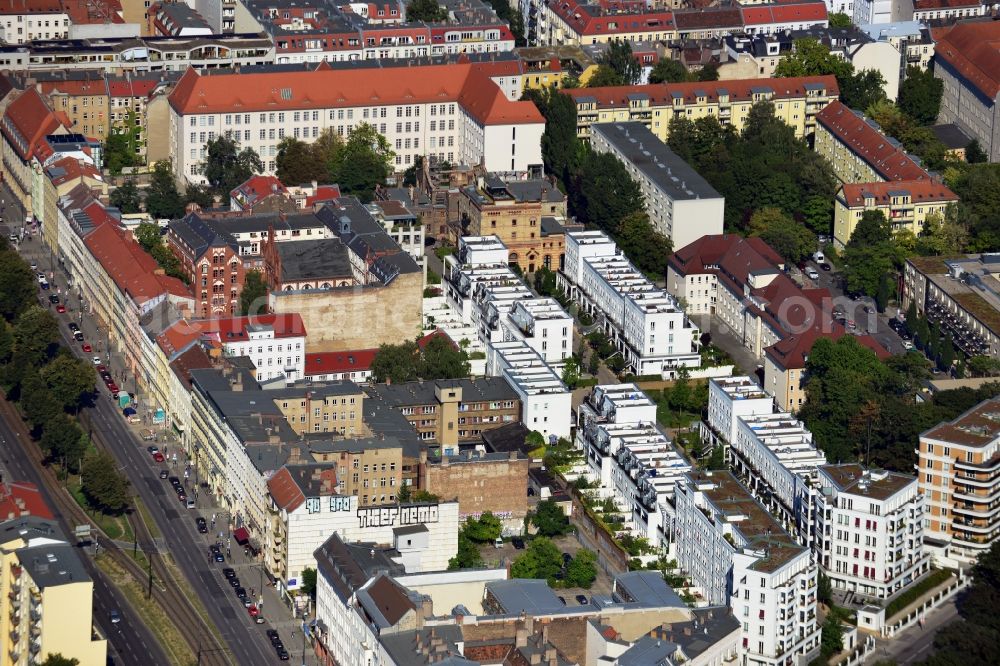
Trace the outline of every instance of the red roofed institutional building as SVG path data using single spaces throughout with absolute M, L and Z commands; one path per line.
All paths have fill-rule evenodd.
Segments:
M 1000 64 L 1000 21 L 960 23 L 944 35 L 936 46 L 934 74 L 944 82 L 944 88 L 938 123 L 955 123 L 968 135 L 977 140 L 992 162 L 1000 161 Z
M 685 302 L 687 313 L 715 316 L 745 348 L 764 363 L 764 389 L 774 396 L 782 410 L 795 411 L 805 401 L 804 378 L 805 359 L 815 340 L 821 337 L 836 339 L 846 334 L 845 326 L 833 316 L 833 304 L 830 292 L 824 288 L 799 287 L 785 272 L 784 260 L 760 238 L 745 238 L 732 234 L 705 236 L 677 251 L 668 258 L 667 291 Z M 888 352 L 867 336 L 859 336 L 859 342 L 887 356 Z
M 39 160 L 39 155 L 45 148 L 45 137 L 54 134 L 68 134 L 69 121 L 64 115 L 56 114 L 46 103 L 39 92 L 30 87 L 10 102 L 0 122 L 0 132 L 3 136 L 2 160 L 6 183 L 25 209 L 30 211 L 33 185 L 32 178 L 36 161 L 40 164 L 44 159 L 43 155 Z
M 487 170 L 522 172 L 542 163 L 540 149 L 544 119 L 531 101 L 511 101 L 486 73 L 469 63 L 380 69 L 377 76 L 367 69 L 336 70 L 324 65 L 312 71 L 269 73 L 244 73 L 217 70 L 210 73 L 188 69 L 170 96 L 170 144 L 177 178 L 191 182 L 203 182 L 199 171 L 206 141 L 225 132 L 240 136 L 241 146 L 253 148 L 264 160 L 266 174 L 274 173 L 278 144 L 287 135 L 311 142 L 327 129 L 344 136 L 365 122 L 385 136 L 396 154 L 396 168 L 402 170 L 413 164 L 418 156 L 433 155 L 453 163 L 483 164 Z

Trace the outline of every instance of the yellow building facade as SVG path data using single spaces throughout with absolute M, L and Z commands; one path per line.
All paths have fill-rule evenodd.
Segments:
M 668 139 L 670 121 L 677 116 L 692 120 L 713 115 L 723 124 L 742 131 L 754 103 L 769 101 L 773 103 L 776 116 L 794 129 L 797 137 L 811 136 L 816 127 L 816 116 L 840 94 L 835 78 L 830 75 L 792 78 L 656 84 L 629 86 L 574 89 L 562 91 L 574 98 L 577 108 L 577 133 L 580 138 L 589 138 L 591 126 L 596 123 L 642 121 L 662 142 Z
M 866 210 L 879 210 L 891 222 L 894 231 L 908 231 L 916 235 L 920 234 L 929 215 L 936 214 L 943 217 L 948 206 L 958 201 L 958 197 L 944 184 L 929 180 L 845 184 L 839 188 L 835 201 L 834 222 L 834 237 L 837 248 L 845 247 Z

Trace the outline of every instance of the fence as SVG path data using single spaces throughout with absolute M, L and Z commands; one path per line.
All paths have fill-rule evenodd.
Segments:
M 923 618 L 927 612 L 936 608 L 953 597 L 960 591 L 969 585 L 972 578 L 959 569 L 956 581 L 935 593 L 918 606 L 905 614 L 899 621 L 884 625 L 881 630 L 882 637 L 891 638 L 897 633 L 910 627 L 918 622 L 922 622 Z
M 872 636 L 868 635 L 862 644 L 858 645 L 845 659 L 837 662 L 837 666 L 854 666 L 863 663 L 867 657 L 875 648 L 876 644 L 875 640 Z

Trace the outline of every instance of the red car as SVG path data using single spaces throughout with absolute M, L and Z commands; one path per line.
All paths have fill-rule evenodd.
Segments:
M 100 364 L 96 366 L 96 371 L 100 374 L 102 375 L 107 372 L 107 368 L 104 364 Z
M 56 306 L 56 312 L 60 314 L 62 314 L 66 312 L 66 308 L 64 305 L 60 304 Z
M 164 455 L 160 452 L 158 451 L 152 455 L 153 460 L 156 462 L 161 463 L 165 461 Z
M 251 604 L 247 609 L 249 616 L 256 618 L 259 614 L 259 610 L 255 604 Z
M 92 352 L 92 347 L 89 343 L 84 343 L 82 346 L 82 350 L 86 353 L 88 353 Z

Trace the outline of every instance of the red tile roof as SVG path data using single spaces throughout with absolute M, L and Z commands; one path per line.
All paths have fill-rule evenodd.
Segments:
M 821 338 L 828 338 L 832 340 L 837 340 L 847 334 L 842 325 L 838 322 L 834 322 L 825 332 L 816 328 L 810 329 L 802 333 L 792 335 L 765 349 L 765 354 L 783 370 L 805 369 L 808 355 L 816 341 Z M 877 357 L 884 360 L 891 355 L 876 339 L 869 335 L 857 336 L 858 343 L 872 350 Z
M 130 234 L 119 229 L 113 224 L 103 224 L 87 237 L 84 242 L 93 256 L 101 265 L 118 288 L 139 304 L 167 293 L 191 299 L 190 290 L 181 282 L 176 279 L 165 276 L 153 258 L 142 249 Z M 101 208 L 98 203 L 87 209 L 88 215 L 92 208 Z
M 717 103 L 720 94 L 728 94 L 730 101 L 753 101 L 753 90 L 770 89 L 776 99 L 804 96 L 807 87 L 820 87 L 830 96 L 839 96 L 839 88 L 834 76 L 809 76 L 801 77 L 715 81 L 710 82 L 672 83 L 568 89 L 560 91 L 580 102 L 582 98 L 595 98 L 600 108 L 627 108 L 631 105 L 630 95 L 644 94 L 649 96 L 652 106 L 672 105 L 675 93 L 682 95 L 685 103 L 696 103 L 700 92 L 710 103 Z
M 339 185 L 318 185 L 314 194 L 305 198 L 306 207 L 311 207 L 319 203 L 332 201 L 341 197 L 341 193 Z
M 161 80 L 157 78 L 140 78 L 132 76 L 121 78 L 108 78 L 107 83 L 109 96 L 113 98 L 130 97 L 137 97 L 148 98 L 155 88 L 161 84 Z
M 287 194 L 287 189 L 276 176 L 254 175 L 231 191 L 230 196 L 243 206 L 251 206 L 257 201 L 272 194 Z
M 826 3 L 821 2 L 805 2 L 747 6 L 741 8 L 743 20 L 745 26 L 785 23 L 822 23 L 827 21 L 828 17 Z
M 63 12 L 60 0 L 0 0 L 0 15 L 20 15 L 51 13 L 59 13 Z
M 378 350 L 377 348 L 334 352 L 306 353 L 305 358 L 305 376 L 312 376 L 353 372 L 364 372 L 370 370 L 371 364 Z
M 820 124 L 843 144 L 867 163 L 880 176 L 886 180 L 893 181 L 907 180 L 912 181 L 930 179 L 930 175 L 906 153 L 896 141 L 891 140 L 867 121 L 838 100 L 834 100 L 816 115 L 816 120 Z
M 157 338 L 157 343 L 168 359 L 172 359 L 177 355 L 185 352 L 201 338 L 201 329 L 187 320 L 181 320 L 164 330 Z
M 194 369 L 207 369 L 213 367 L 211 360 L 204 348 L 199 345 L 194 345 L 184 352 L 170 363 L 170 367 L 177 376 L 186 389 L 191 389 L 191 380 L 190 371 Z
M 211 338 L 223 344 L 250 340 L 248 329 L 251 325 L 269 326 L 273 328 L 275 340 L 291 337 L 304 337 L 307 333 L 301 316 L 297 313 L 273 313 L 251 316 L 203 319 L 190 322 L 190 326 L 199 330 L 202 336 Z
M 63 120 L 53 112 L 36 89 L 28 88 L 9 104 L 5 112 L 0 130 L 17 151 L 21 158 L 27 161 L 32 158 L 45 136 L 55 133 L 60 127 L 71 125 L 63 114 Z
M 935 47 L 935 56 L 958 73 L 975 88 L 991 100 L 995 100 L 1000 92 L 1000 22 L 964 22 L 958 24 L 944 35 Z
M 899 181 L 870 183 L 844 184 L 842 188 L 844 200 L 849 207 L 859 207 L 864 206 L 866 197 L 874 197 L 876 205 L 883 205 L 889 203 L 889 199 L 897 193 L 905 193 L 909 195 L 913 203 L 952 201 L 958 201 L 958 196 L 942 183 L 928 180 L 921 181 Z
M 68 79 L 66 80 L 52 80 L 37 82 L 36 86 L 43 95 L 63 94 L 71 96 L 107 96 L 107 86 L 104 79 Z
M 54 516 L 42 497 L 38 489 L 34 484 L 24 481 L 14 481 L 7 483 L 0 483 L 0 521 L 5 521 L 28 515 L 53 520 Z
M 925 11 L 937 9 L 980 8 L 983 4 L 981 0 L 913 0 L 913 5 L 914 11 Z
M 442 338 L 450 343 L 454 348 L 458 349 L 459 347 L 451 337 L 442 329 L 437 329 L 432 332 L 423 336 L 416 341 L 419 348 L 423 350 L 432 339 L 437 338 Z
M 103 181 L 102 172 L 91 163 L 87 162 L 71 157 L 65 157 L 50 164 L 45 170 L 50 173 L 55 168 L 61 169 L 63 173 L 54 177 L 50 177 L 50 181 L 57 187 L 65 183 L 76 180 L 83 177 L 91 178 L 96 180 Z
M 180 114 L 317 109 L 443 102 L 457 102 L 480 122 L 486 124 L 544 123 L 544 119 L 533 103 L 508 100 L 491 80 L 468 64 L 450 64 L 380 69 L 376 76 L 368 69 L 348 70 L 319 69 L 299 72 L 257 73 L 219 72 L 204 76 L 194 69 L 187 71 L 169 97 L 170 105 Z
M 305 501 L 305 497 L 298 485 L 293 478 L 286 467 L 282 467 L 270 477 L 267 483 L 269 492 L 276 506 L 290 513 L 300 506 Z

